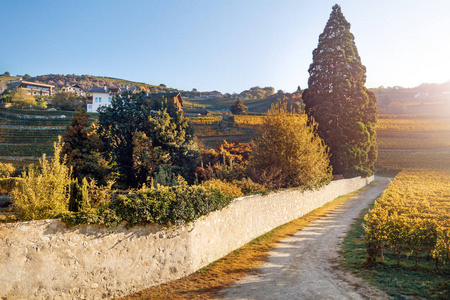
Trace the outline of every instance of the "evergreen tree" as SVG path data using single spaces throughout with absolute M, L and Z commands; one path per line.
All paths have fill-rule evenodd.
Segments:
M 83 108 L 79 108 L 76 112 L 76 114 L 67 128 L 63 138 L 62 159 L 65 155 L 66 163 L 72 167 L 73 176 L 81 181 L 83 178 L 87 177 L 99 181 L 103 181 L 108 172 L 108 168 L 106 162 L 102 159 L 100 154 L 101 142 L 99 137 L 89 122 L 89 116 Z
M 244 105 L 243 101 L 238 97 L 236 101 L 230 106 L 230 110 L 232 114 L 241 114 L 247 111 L 248 107 Z
M 126 92 L 113 98 L 110 107 L 102 107 L 99 112 L 99 132 L 104 148 L 102 153 L 114 166 L 115 171 L 119 174 L 118 183 L 125 188 L 135 188 L 148 181 L 159 168 L 163 167 L 173 173 L 181 175 L 188 180 L 193 180 L 196 159 L 198 155 L 197 145 L 194 141 L 194 133 L 182 112 L 177 110 L 175 106 L 161 98 L 150 100 L 146 98 L 144 93 L 133 94 Z
M 374 164 L 377 158 L 377 151 L 375 125 L 377 120 L 376 95 L 364 87 L 366 78 L 365 74 L 366 70 L 362 63 L 355 44 L 354 37 L 350 31 L 350 23 L 346 21 L 339 5 L 334 5 L 329 19 L 323 32 L 320 36 L 318 46 L 313 52 L 313 61 L 309 69 L 308 89 L 303 93 L 303 100 L 305 104 L 307 113 L 315 118 L 318 123 L 318 132 L 330 149 L 332 166 L 334 174 L 342 174 L 346 177 L 360 176 L 369 176 L 375 172 Z

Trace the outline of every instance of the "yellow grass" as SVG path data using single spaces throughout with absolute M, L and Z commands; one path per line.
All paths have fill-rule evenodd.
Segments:
M 223 258 L 213 263 L 191 275 L 171 282 L 156 286 L 122 298 L 123 299 L 212 299 L 223 288 L 236 282 L 250 273 L 256 272 L 254 269 L 263 263 L 268 255 L 268 251 L 283 239 L 294 234 L 308 225 L 312 222 L 326 215 L 366 189 L 367 187 L 358 191 L 336 199 L 300 218 L 292 221 L 273 230 L 247 244 Z

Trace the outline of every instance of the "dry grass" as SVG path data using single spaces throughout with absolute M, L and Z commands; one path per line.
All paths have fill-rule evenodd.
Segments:
M 321 207 L 298 219 L 294 220 L 275 229 L 254 240 L 204 268 L 186 277 L 150 288 L 125 297 L 120 299 L 211 299 L 215 297 L 221 289 L 236 282 L 250 273 L 256 272 L 254 269 L 263 263 L 268 255 L 268 251 L 276 246 L 279 241 L 294 234 L 308 225 L 312 222 L 326 215 L 345 203 L 350 199 L 369 187 L 360 190 L 344 196 L 337 198 Z

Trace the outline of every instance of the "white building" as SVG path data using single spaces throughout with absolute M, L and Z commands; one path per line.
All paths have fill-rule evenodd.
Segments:
M 112 98 L 116 95 L 122 93 L 127 89 L 123 89 L 116 87 L 109 87 L 105 86 L 103 87 L 94 87 L 89 90 L 90 95 L 87 102 L 87 112 L 96 112 L 100 107 L 107 106 L 111 105 Z
M 75 84 L 69 87 L 64 87 L 63 86 L 62 91 L 67 92 L 73 92 L 77 93 L 77 95 L 85 97 L 87 94 L 85 90 L 79 85 L 77 84 Z

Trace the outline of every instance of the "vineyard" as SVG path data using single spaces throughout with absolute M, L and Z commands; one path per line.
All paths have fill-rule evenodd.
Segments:
M 450 172 L 424 171 L 404 171 L 399 174 L 382 196 L 376 201 L 375 206 L 365 217 L 366 223 L 366 241 L 371 259 L 375 261 L 377 253 L 383 263 L 385 254 L 388 249 L 392 251 L 391 255 L 396 255 L 399 266 L 402 259 L 413 255 L 416 266 L 419 259 L 434 258 L 436 269 L 441 262 L 447 265 L 450 261 Z
M 374 207 L 365 216 L 365 223 L 361 219 L 349 235 L 349 241 L 345 242 L 352 245 L 351 252 L 359 254 L 350 254 L 346 256 L 354 270 L 389 293 L 392 297 L 404 299 L 403 295 L 414 295 L 420 298 L 449 299 L 450 249 L 450 120 L 424 120 L 380 119 L 377 127 L 379 151 L 376 167 L 378 172 L 396 175 L 394 180 L 376 202 Z M 372 268 L 354 267 L 361 264 L 371 264 Z M 362 223 L 366 231 L 361 228 Z
M 427 120 L 414 120 L 392 119 L 380 119 L 377 125 L 378 145 L 379 149 L 395 149 L 399 150 L 404 149 L 429 149 L 450 147 L 450 120 L 441 121 Z
M 450 245 L 449 241 L 450 227 L 450 151 L 441 148 L 450 146 L 450 121 L 381 119 L 377 126 L 380 149 L 384 144 L 389 151 L 380 150 L 377 165 L 377 169 L 400 172 L 385 192 L 381 198 L 377 200 L 374 208 L 365 217 L 367 222 L 366 237 L 366 242 L 377 249 L 367 249 L 378 253 L 382 260 L 387 249 L 391 249 L 397 256 L 398 264 L 402 257 L 413 256 L 416 264 L 419 258 L 429 259 L 433 257 L 438 267 L 439 261 L 447 263 L 450 257 Z M 389 144 L 390 138 L 396 145 Z
M 14 157 L 23 157 L 36 158 L 41 157 L 43 153 L 50 155 L 53 153 L 53 144 L 57 139 L 58 135 L 63 135 L 67 126 L 71 121 L 75 112 L 21 110 L 15 109 L 0 109 L 0 155 L 3 159 L 12 160 L 15 165 L 19 165 L 19 161 L 14 161 Z M 194 128 L 199 144 L 204 148 L 215 148 L 217 143 L 224 140 L 233 141 L 248 142 L 253 139 L 261 116 L 249 115 L 238 116 L 237 121 L 232 117 L 230 118 L 219 115 L 213 116 L 189 116 L 188 119 Z M 97 116 L 96 114 L 90 114 L 92 119 L 95 120 Z

